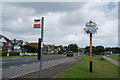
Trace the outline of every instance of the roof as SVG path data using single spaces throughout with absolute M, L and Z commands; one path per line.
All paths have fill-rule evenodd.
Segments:
M 10 41 L 13 43 L 20 43 L 21 42 L 22 44 L 23 40 L 17 40 L 15 39 Z
M 11 42 L 8 38 L 0 34 L 0 39 L 3 37 L 7 42 Z
M 27 45 L 29 46 L 36 47 L 38 46 L 38 43 L 28 43 Z

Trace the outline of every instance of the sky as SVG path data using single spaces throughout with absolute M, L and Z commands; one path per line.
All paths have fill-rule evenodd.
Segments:
M 33 28 L 34 20 L 35 18 L 39 18 L 44 17 L 45 21 L 44 26 L 44 43 L 46 44 L 65 45 L 71 44 L 71 43 L 80 45 L 78 46 L 80 47 L 84 47 L 89 46 L 89 35 L 85 34 L 84 30 L 85 26 L 86 23 L 90 20 L 91 20 L 97 24 L 97 28 L 98 28 L 97 34 L 93 34 L 93 46 L 104 45 L 102 46 L 109 47 L 118 47 L 118 3 L 116 2 L 6 2 L 2 3 L 2 13 L 0 11 L 0 14 L 2 14 L 2 31 L 0 33 L 1 34 L 5 36 L 11 40 L 15 39 L 22 40 L 26 42 L 38 42 L 38 38 L 40 37 L 40 33 L 41 29 L 35 29 Z

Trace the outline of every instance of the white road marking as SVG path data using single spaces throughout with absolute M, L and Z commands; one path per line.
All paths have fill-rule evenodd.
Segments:
M 30 61 L 28 60 L 22 60 L 25 61 Z
M 27 66 L 27 64 L 23 64 L 22 66 Z
M 5 62 L 0 62 L 1 63 L 7 63 Z
M 16 66 L 10 66 L 12 67 L 8 67 L 11 68 L 18 67 Z
M 34 62 L 33 64 L 35 64 Z

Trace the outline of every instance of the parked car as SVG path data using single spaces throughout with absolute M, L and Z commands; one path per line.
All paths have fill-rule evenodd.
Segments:
M 118 56 L 120 56 L 120 53 L 115 54 Z
M 63 52 L 62 54 L 67 54 L 67 52 Z
M 73 53 L 74 52 L 71 51 L 67 52 L 67 57 L 73 57 Z

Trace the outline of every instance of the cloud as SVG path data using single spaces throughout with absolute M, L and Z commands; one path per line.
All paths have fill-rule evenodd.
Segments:
M 43 15 L 45 18 L 44 37 L 44 43 L 54 44 L 54 43 L 58 45 L 67 45 L 71 43 L 78 43 L 80 47 L 84 47 L 89 45 L 89 36 L 86 35 L 83 29 L 84 29 L 85 26 L 84 25 L 91 19 L 97 23 L 98 27 L 98 33 L 97 34 L 93 36 L 93 45 L 115 46 L 117 46 L 118 42 L 117 39 L 118 41 L 118 21 L 117 17 L 118 13 L 117 10 L 118 8 L 116 3 L 113 4 L 116 5 L 117 6 L 110 8 L 112 7 L 108 7 L 114 3 L 112 3 L 112 4 L 105 2 L 93 2 L 85 3 L 81 2 L 77 3 L 71 2 L 72 3 L 63 2 L 59 3 L 51 2 L 52 3 L 44 2 L 38 2 L 40 3 L 32 2 L 24 2 L 20 3 L 4 3 L 3 6 L 3 21 L 2 19 L 3 25 L 3 35 L 7 36 L 8 38 L 12 39 L 16 38 L 17 39 L 21 39 L 30 42 L 36 42 L 38 41 L 38 37 L 40 37 L 40 30 L 37 30 L 33 29 L 33 22 L 34 18 L 41 18 Z M 77 34 L 77 36 L 74 35 Z

